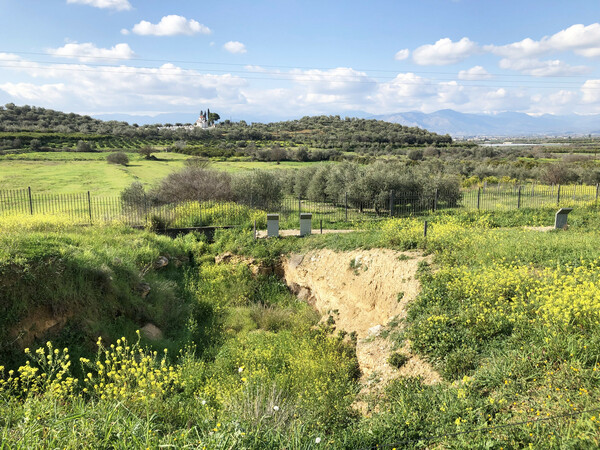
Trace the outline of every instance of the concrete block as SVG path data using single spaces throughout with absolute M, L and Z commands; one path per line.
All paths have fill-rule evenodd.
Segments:
M 279 237 L 279 214 L 267 214 L 267 236 L 270 237 Z
M 567 225 L 567 220 L 568 214 L 574 209 L 572 208 L 562 208 L 557 211 L 557 212 L 555 216 L 555 229 L 564 229 Z
M 300 237 L 304 236 L 311 235 L 312 231 L 312 213 L 300 213 Z

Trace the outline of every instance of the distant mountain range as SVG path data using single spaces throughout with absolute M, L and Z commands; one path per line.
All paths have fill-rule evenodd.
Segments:
M 512 112 L 506 112 L 494 114 L 468 114 L 446 109 L 427 114 L 420 112 L 408 112 L 373 116 L 368 117 L 404 125 L 420 127 L 441 134 L 449 134 L 454 137 L 504 137 L 535 136 L 596 135 L 600 134 L 600 115 L 565 115 L 561 116 L 547 114 L 539 116 L 532 116 L 524 113 Z

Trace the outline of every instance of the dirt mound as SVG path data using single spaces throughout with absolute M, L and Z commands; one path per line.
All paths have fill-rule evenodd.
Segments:
M 399 252 L 386 249 L 372 249 L 338 253 L 330 250 L 313 251 L 303 255 L 292 255 L 283 262 L 284 277 L 287 284 L 296 295 L 312 304 L 325 318 L 332 314 L 337 328 L 350 332 L 354 331 L 358 334 L 357 355 L 363 375 L 363 382 L 367 389 L 378 384 L 382 384 L 399 375 L 419 375 L 428 383 L 438 382 L 441 378 L 426 362 L 409 353 L 410 349 L 406 346 L 401 351 L 409 355 L 410 359 L 401 370 L 390 367 L 387 361 L 392 349 L 392 343 L 380 335 L 392 319 L 406 317 L 406 305 L 415 299 L 420 291 L 420 284 L 415 276 L 420 262 L 429 259 L 416 252 Z

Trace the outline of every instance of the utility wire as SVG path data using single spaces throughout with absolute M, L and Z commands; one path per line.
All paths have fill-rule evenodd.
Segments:
M 103 66 L 105 70 L 92 69 L 88 69 L 81 67 L 55 67 L 20 64 L 12 65 L 0 64 L 0 67 L 18 69 L 40 69 L 55 70 L 77 72 L 88 72 L 100 74 L 110 74 L 147 75 L 156 76 L 165 75 L 178 77 L 199 78 L 211 74 L 171 72 L 165 72 L 169 70 L 181 70 L 189 72 L 190 69 L 149 68 L 129 67 L 130 70 L 124 70 L 123 66 Z M 323 80 L 323 75 L 321 74 L 312 77 L 308 74 L 281 73 L 276 76 L 262 77 L 237 76 L 231 80 L 237 79 L 244 80 L 265 80 L 296 81 L 314 83 L 330 82 L 331 83 L 340 82 L 360 84 L 376 84 L 381 81 L 374 80 L 358 80 L 355 78 L 344 78 L 343 76 L 329 75 L 333 78 Z M 514 85 L 506 84 L 502 85 L 497 84 L 464 84 L 450 85 L 447 87 L 468 87 L 501 88 L 544 89 L 571 88 L 580 88 L 581 85 L 566 86 L 554 85 L 550 86 L 524 85 Z M 443 80 L 431 80 L 423 82 L 399 81 L 393 81 L 393 85 L 440 86 L 436 81 L 445 81 Z M 596 87 L 592 86 L 586 87 L 586 90 L 600 90 L 600 85 Z M 454 79 L 446 81 L 459 81 L 462 83 L 470 83 L 470 80 L 457 80 Z M 518 82 L 536 83 L 537 82 L 522 80 Z M 501 82 L 506 83 L 513 82 L 508 80 Z M 486 81 L 482 80 L 476 80 L 480 83 Z M 141 73 L 139 69 L 147 70 Z M 113 68 L 119 70 L 107 70 Z M 225 71 L 228 73 L 232 71 Z
M 244 67 L 249 66 L 288 69 L 323 70 L 334 70 L 340 67 L 317 67 L 276 65 L 241 63 L 229 63 L 209 61 L 193 60 L 173 60 L 146 58 L 135 58 L 112 56 L 95 56 L 73 53 L 68 55 L 55 54 L 50 56 L 62 58 L 79 58 L 103 60 L 111 60 L 134 61 L 153 62 L 176 63 L 213 65 L 224 66 L 240 66 Z M 0 53 L 10 54 L 37 55 L 49 56 L 49 53 L 4 50 L 0 50 Z M 365 72 L 398 73 L 398 70 L 368 68 L 370 69 L 355 69 L 353 70 Z M 456 72 L 428 71 L 409 71 L 413 73 L 427 74 L 456 75 Z M 529 77 L 532 75 L 524 74 L 509 74 L 489 73 L 489 75 L 501 77 Z M 589 78 L 584 75 L 552 75 L 551 78 Z
M 154 72 L 158 70 L 162 73 L 172 71 L 176 74 L 182 70 L 206 70 L 211 72 L 228 73 L 243 73 L 254 72 L 267 75 L 286 76 L 305 76 L 313 74 L 272 71 L 254 71 L 250 69 L 241 70 L 221 69 L 201 69 L 152 67 L 134 66 L 125 66 L 137 70 L 142 69 Z M 71 62 L 61 62 L 37 60 L 31 60 L 25 61 L 17 59 L 4 59 L 4 62 L 13 62 L 18 65 L 14 67 L 36 68 L 37 66 L 28 66 L 24 64 L 30 63 L 73 66 L 73 70 L 77 69 L 81 66 L 89 67 L 108 68 L 123 68 L 123 66 L 117 66 L 108 64 L 88 63 L 87 62 L 79 64 Z M 558 81 L 536 80 L 501 80 L 502 83 L 509 83 L 560 84 L 566 87 L 579 87 L 582 83 L 575 81 Z M 351 78 L 347 76 L 328 73 L 314 74 L 320 78 L 330 78 L 335 80 L 348 81 L 362 81 L 356 79 L 356 77 Z M 454 77 L 452 78 L 435 78 L 434 81 L 454 81 L 469 82 L 473 81 L 488 82 L 482 78 L 469 80 Z M 376 76 L 377 79 L 393 80 L 397 76 Z M 372 83 L 377 81 L 366 80 L 361 82 L 367 82 Z
M 368 447 L 364 447 L 358 450 L 372 450 L 375 448 L 392 448 L 401 446 L 412 443 L 424 441 L 432 441 L 444 438 L 452 438 L 462 435 L 486 432 L 498 429 L 502 429 L 541 422 L 548 421 L 559 418 L 571 417 L 585 414 L 587 413 L 600 412 L 600 408 L 596 408 L 594 409 L 557 415 L 531 420 L 517 422 L 506 424 L 467 430 L 459 432 L 422 437 L 418 438 L 401 441 L 390 444 L 384 444 Z

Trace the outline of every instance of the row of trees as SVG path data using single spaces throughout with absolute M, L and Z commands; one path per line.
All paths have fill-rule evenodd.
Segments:
M 423 170 L 400 164 L 378 163 L 367 166 L 350 163 L 332 165 L 326 164 L 299 170 L 282 171 L 278 172 L 257 170 L 233 174 L 210 169 L 205 161 L 193 162 L 183 170 L 169 175 L 154 188 L 146 192 L 140 183 L 135 183 L 123 191 L 122 198 L 127 204 L 134 205 L 149 202 L 155 204 L 177 203 L 190 200 L 205 201 L 210 200 L 233 201 L 258 207 L 273 207 L 280 204 L 285 195 L 292 195 L 297 198 L 336 204 L 342 204 L 347 201 L 349 205 L 356 207 L 367 205 L 387 205 L 389 201 L 390 191 L 394 191 L 399 199 L 410 192 L 411 196 L 432 198 L 437 189 L 439 201 L 455 205 L 460 196 L 460 183 L 457 177 L 440 174 L 433 175 Z

